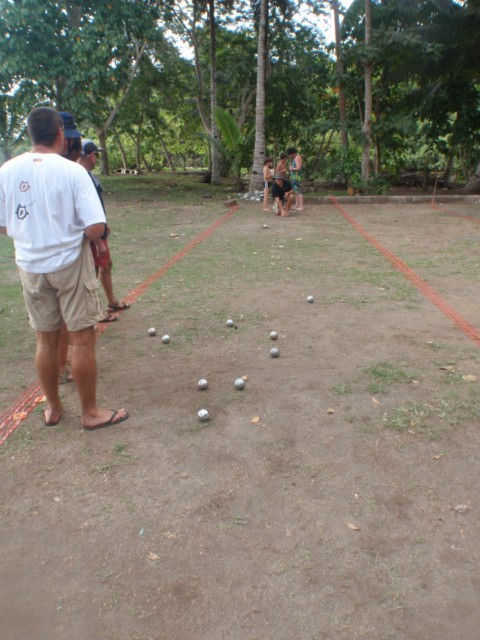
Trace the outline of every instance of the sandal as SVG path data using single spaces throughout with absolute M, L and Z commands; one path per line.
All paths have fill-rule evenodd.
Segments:
M 127 411 L 123 410 L 125 414 L 121 415 L 122 408 L 119 410 L 112 410 L 111 416 L 107 421 L 91 426 L 83 425 L 83 429 L 87 431 L 91 431 L 110 426 L 114 426 L 128 419 L 129 415 Z
M 100 323 L 109 323 L 117 320 L 117 317 L 108 311 L 107 311 L 104 316 L 100 319 L 97 321 Z
M 130 305 L 124 302 L 119 302 L 121 303 L 116 302 L 118 303 L 112 303 L 108 305 L 108 307 L 109 311 L 113 311 L 115 312 L 125 310 L 130 308 Z

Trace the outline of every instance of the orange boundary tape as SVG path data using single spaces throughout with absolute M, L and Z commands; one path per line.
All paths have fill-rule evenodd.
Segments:
M 38 404 L 45 400 L 40 384 L 37 380 L 29 387 L 25 391 L 13 404 L 0 415 L 0 447 Z M 122 301 L 132 304 L 157 280 L 169 269 L 194 248 L 212 234 L 216 229 L 233 215 L 238 209 L 238 204 L 229 208 L 228 212 L 203 231 L 184 247 L 159 269 L 152 274 L 143 282 L 129 293 Z M 107 329 L 110 323 L 97 325 L 97 338 Z
M 339 212 L 360 234 L 386 258 L 392 263 L 392 265 L 417 287 L 423 294 L 428 299 L 448 317 L 459 329 L 480 347 L 480 330 L 465 320 L 462 315 L 444 301 L 442 297 L 426 282 L 419 277 L 410 267 L 392 252 L 386 248 L 365 230 L 353 217 L 349 215 L 334 196 L 330 195 L 329 197 L 331 201 L 336 207 Z
M 475 223 L 480 224 L 480 219 L 473 216 L 464 215 L 459 213 L 442 207 L 436 202 L 433 197 L 430 203 L 431 208 L 441 213 L 444 213 L 449 215 L 467 220 Z

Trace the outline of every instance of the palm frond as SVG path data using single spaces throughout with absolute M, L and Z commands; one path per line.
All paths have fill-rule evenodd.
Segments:
M 243 142 L 243 137 L 240 128 L 231 114 L 221 107 L 215 107 L 215 116 L 219 130 L 223 139 L 225 147 L 233 153 L 237 152 L 241 149 Z

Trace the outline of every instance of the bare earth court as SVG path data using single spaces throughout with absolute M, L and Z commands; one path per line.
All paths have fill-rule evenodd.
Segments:
M 67 414 L 58 427 L 43 428 L 40 405 L 0 448 L 0 495 L 2 552 L 0 562 L 1 640 L 428 640 L 477 638 L 480 624 L 479 524 L 480 430 L 480 345 L 460 329 L 396 269 L 331 205 L 309 203 L 304 211 L 286 219 L 259 211 L 260 204 L 242 202 L 238 211 L 167 271 L 97 341 L 100 401 L 112 407 L 126 406 L 132 417 L 121 425 L 93 433 L 82 432 L 74 384 L 61 387 Z M 344 209 L 372 236 L 402 260 L 469 323 L 480 328 L 480 206 L 456 202 L 437 211 L 427 204 L 343 204 Z M 115 289 L 125 296 L 223 214 L 223 198 L 166 200 L 164 194 L 149 190 L 107 195 Z M 0 242 L 2 278 L 0 347 L 2 411 L 36 378 L 33 366 L 34 338 L 26 320 L 10 241 Z M 213 417 L 208 423 L 197 422 L 197 411 L 205 406 Z M 245 390 L 236 391 L 233 380 L 247 375 Z M 209 389 L 199 392 L 196 381 L 205 376 Z M 269 357 L 273 345 L 280 349 L 279 359 Z M 280 333 L 276 343 L 269 339 L 271 329 Z M 226 328 L 226 318 L 234 318 L 236 328 Z M 157 337 L 146 334 L 149 326 L 157 327 Z M 170 344 L 160 342 L 164 332 L 171 336 Z

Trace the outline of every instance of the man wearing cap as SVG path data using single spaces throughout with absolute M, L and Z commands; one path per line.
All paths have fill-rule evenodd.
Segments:
M 55 425 L 61 420 L 63 410 L 58 391 L 58 364 L 57 353 L 61 326 L 65 322 L 70 333 L 72 348 L 72 368 L 82 407 L 82 426 L 86 431 L 117 424 L 129 417 L 125 409 L 113 410 L 98 407 L 96 397 L 96 371 L 94 326 L 99 309 L 98 285 L 88 240 L 97 240 L 105 231 L 105 216 L 92 183 L 85 171 L 75 163 L 66 160 L 59 155 L 64 149 L 65 133 L 62 119 L 56 111 L 47 107 L 38 107 L 30 113 L 27 120 L 27 129 L 33 144 L 32 150 L 8 161 L 0 169 L 0 233 L 7 234 L 14 239 L 16 260 L 22 282 L 25 301 L 31 325 L 36 332 L 37 347 L 36 364 L 41 384 L 46 397 L 45 425 Z
M 70 112 L 62 111 L 59 114 L 63 122 L 65 139 L 63 148 L 60 155 L 69 160 L 76 162 L 81 152 L 81 140 L 82 134 L 78 131 L 74 116 Z M 69 336 L 67 328 L 64 322 L 60 330 L 58 351 L 59 373 L 59 380 L 61 384 L 74 381 L 69 360 Z
M 68 112 L 63 111 L 58 113 L 62 119 L 64 127 L 65 142 L 61 155 L 66 158 L 75 162 L 76 162 L 81 152 L 81 140 L 82 134 L 78 131 L 75 120 L 72 114 Z
M 290 182 L 280 174 L 278 173 L 274 175 L 275 183 L 272 188 L 272 197 L 277 206 L 277 214 L 285 217 L 289 215 L 290 210 L 294 196 L 293 188 Z
M 116 319 L 116 316 L 111 313 L 127 309 L 131 306 L 126 303 L 118 301 L 113 292 L 112 271 L 112 261 L 108 246 L 107 238 L 105 237 L 90 243 L 95 265 L 95 269 L 100 280 L 108 300 L 108 311 L 99 322 L 110 322 Z M 81 165 L 87 170 L 96 190 L 104 212 L 105 208 L 102 193 L 103 189 L 98 179 L 92 172 L 96 165 L 98 154 L 101 150 L 92 140 L 84 140 L 82 146 L 82 151 L 77 161 Z

